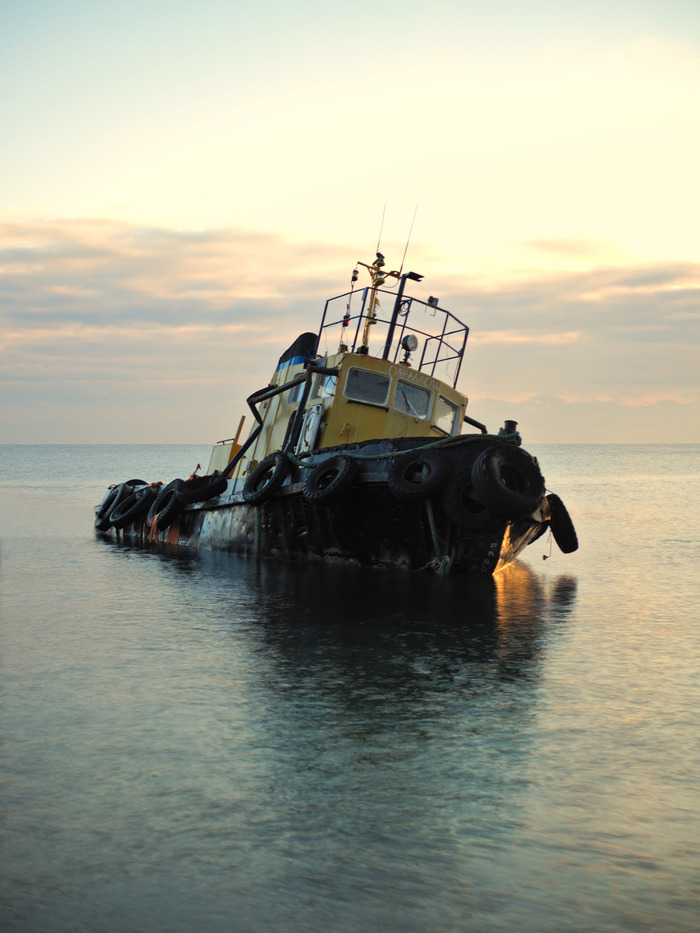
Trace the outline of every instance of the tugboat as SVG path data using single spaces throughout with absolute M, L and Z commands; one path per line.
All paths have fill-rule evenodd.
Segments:
M 326 301 L 319 331 L 302 333 L 281 356 L 269 384 L 246 399 L 254 420 L 246 441 L 240 442 L 245 416 L 241 418 L 235 437 L 215 443 L 206 475 L 160 483 L 132 480 L 112 485 L 96 510 L 95 529 L 125 541 L 222 550 L 253 556 L 298 561 L 322 561 L 431 571 L 441 575 L 455 573 L 494 574 L 550 528 L 560 550 L 568 554 L 579 547 L 574 526 L 561 499 L 547 490 L 537 459 L 523 449 L 516 421 L 507 421 L 496 435 L 466 413 L 468 398 L 456 389 L 470 329 L 431 296 L 425 301 L 406 295 L 406 284 L 423 280 L 416 272 L 386 271 L 384 256 L 378 252 L 373 263 L 356 263 L 349 292 Z M 369 273 L 371 285 L 356 288 L 361 268 Z M 477 430 L 462 434 L 464 424 Z

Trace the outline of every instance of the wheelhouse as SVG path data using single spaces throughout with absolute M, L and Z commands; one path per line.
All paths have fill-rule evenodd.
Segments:
M 406 283 L 423 279 L 415 273 L 384 272 L 384 258 L 379 253 L 373 265 L 360 264 L 370 272 L 372 286 L 354 289 L 358 273 L 355 269 L 351 291 L 326 301 L 318 333 L 303 333 L 281 356 L 269 386 L 250 397 L 249 403 L 257 422 L 242 450 L 233 442 L 226 451 L 214 449 L 217 470 L 228 455 L 239 460 L 229 474 L 238 480 L 249 474 L 256 464 L 274 451 L 287 450 L 300 456 L 310 451 L 373 440 L 398 437 L 444 437 L 458 435 L 466 417 L 467 398 L 456 389 L 470 329 L 432 296 L 424 301 L 405 294 Z M 394 289 L 381 287 L 391 278 L 395 279 Z

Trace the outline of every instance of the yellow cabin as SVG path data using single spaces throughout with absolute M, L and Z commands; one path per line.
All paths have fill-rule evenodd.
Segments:
M 466 416 L 467 398 L 455 388 L 469 329 L 431 297 L 426 302 L 403 295 L 406 281 L 422 279 L 414 273 L 383 272 L 384 259 L 379 253 L 374 264 L 365 266 L 370 272 L 373 285 L 327 301 L 319 333 L 303 333 L 281 357 L 270 384 L 248 400 L 257 422 L 242 449 L 237 438 L 215 445 L 208 472 L 223 471 L 233 458 L 238 461 L 225 471 L 235 480 L 243 480 L 263 460 L 275 451 L 286 450 L 298 454 L 377 439 L 400 438 L 441 438 L 459 435 L 464 420 L 483 428 Z M 382 303 L 388 295 L 393 303 L 392 317 L 382 317 Z M 379 287 L 391 277 L 398 281 L 396 293 Z M 335 353 L 326 348 L 334 338 L 339 341 Z

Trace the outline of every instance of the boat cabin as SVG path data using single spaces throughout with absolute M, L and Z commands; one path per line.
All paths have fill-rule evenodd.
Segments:
M 459 434 L 466 415 L 467 399 L 456 387 L 468 335 L 468 327 L 443 308 L 435 297 L 424 301 L 405 295 L 406 280 L 419 281 L 423 276 L 383 271 L 383 257 L 378 253 L 375 263 L 368 267 L 373 284 L 327 300 L 319 332 L 302 334 L 281 356 L 269 385 L 248 400 L 257 422 L 234 469 L 229 473 L 236 479 L 244 478 L 259 462 L 274 451 L 287 450 L 295 454 L 375 439 L 401 437 L 444 437 Z M 242 451 L 237 438 L 216 444 L 208 471 L 221 470 Z M 390 276 L 397 280 L 396 290 L 381 287 Z

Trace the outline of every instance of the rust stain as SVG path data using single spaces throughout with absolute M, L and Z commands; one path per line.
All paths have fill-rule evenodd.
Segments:
M 167 543 L 173 546 L 177 545 L 179 538 L 180 534 L 179 527 L 179 518 L 176 518 L 170 526 L 167 537 Z

